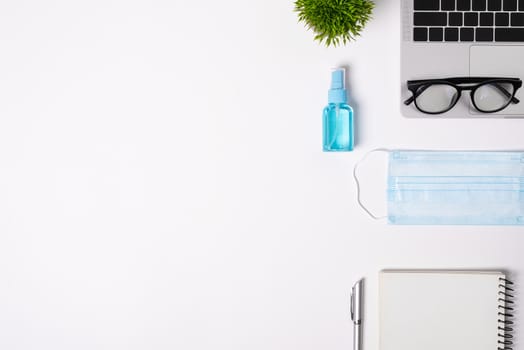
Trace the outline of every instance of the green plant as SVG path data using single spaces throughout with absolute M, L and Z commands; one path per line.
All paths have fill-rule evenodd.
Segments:
M 315 40 L 325 43 L 326 46 L 344 44 L 353 40 L 358 36 L 370 17 L 375 4 L 369 0 L 295 0 L 295 10 L 298 14 L 299 21 L 304 22 L 307 28 L 315 32 Z

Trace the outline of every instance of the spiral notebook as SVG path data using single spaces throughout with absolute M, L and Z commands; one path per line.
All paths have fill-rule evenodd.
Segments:
M 513 325 L 512 314 L 513 296 L 511 283 L 502 272 L 488 271 L 449 271 L 405 270 L 385 270 L 380 273 L 379 287 L 380 311 L 380 350 L 484 350 L 511 349 Z

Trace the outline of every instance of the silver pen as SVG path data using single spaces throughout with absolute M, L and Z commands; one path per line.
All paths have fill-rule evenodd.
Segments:
M 354 333 L 353 342 L 353 350 L 362 350 L 362 315 L 363 311 L 362 307 L 363 299 L 363 279 L 361 279 L 356 282 L 352 288 L 350 304 L 351 319 L 353 322 L 354 327 L 353 328 Z

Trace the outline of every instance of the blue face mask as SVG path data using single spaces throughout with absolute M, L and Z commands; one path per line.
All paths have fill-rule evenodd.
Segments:
M 387 191 L 388 222 L 392 224 L 441 225 L 524 225 L 524 152 L 492 152 L 470 151 L 465 152 L 445 151 L 409 151 L 395 150 L 389 152 Z M 374 218 L 379 219 L 363 206 L 360 200 L 360 190 L 356 172 L 357 164 L 353 173 L 357 184 L 359 204 Z

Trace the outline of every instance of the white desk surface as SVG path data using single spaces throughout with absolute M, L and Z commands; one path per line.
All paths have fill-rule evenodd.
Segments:
M 38 1 L 3 1 L 0 12 L 0 349 L 229 349 L 316 349 L 350 350 L 352 337 L 348 306 L 350 285 L 360 276 L 367 279 L 365 311 L 365 350 L 378 350 L 377 272 L 384 268 L 503 268 L 511 271 L 519 289 L 524 277 L 524 229 L 520 227 L 403 227 L 372 221 L 356 206 L 352 167 L 364 153 L 376 147 L 434 149 L 524 149 L 524 120 L 407 120 L 399 114 L 399 1 L 377 0 L 374 19 L 356 43 L 334 49 L 321 47 L 297 20 L 292 1 L 184 1 L 150 0 Z M 328 154 L 321 152 L 321 111 L 326 102 L 330 68 L 337 65 L 349 66 L 350 92 L 356 114 L 357 145 L 354 153 Z M 377 184 L 365 183 L 367 200 L 381 195 L 385 173 L 376 171 Z M 517 320 L 524 322 L 524 309 L 520 307 Z M 516 295 L 523 301 L 524 287 Z

